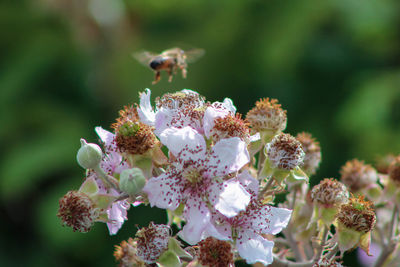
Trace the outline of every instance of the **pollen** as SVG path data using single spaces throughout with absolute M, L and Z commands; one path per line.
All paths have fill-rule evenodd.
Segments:
M 360 196 L 357 198 L 353 198 L 355 197 L 350 198 L 349 202 L 340 206 L 340 210 L 337 215 L 338 221 L 348 228 L 349 228 L 358 232 L 365 233 L 370 232 L 374 228 L 376 221 L 376 216 L 373 207 L 373 203 L 369 201 L 365 201 L 364 196 Z
M 271 142 L 266 145 L 266 153 L 273 167 L 288 170 L 292 170 L 298 166 L 303 162 L 304 156 L 304 152 L 302 149 L 301 143 L 289 134 L 280 133 L 282 134 L 277 135 L 273 138 Z
M 137 251 L 136 253 L 145 263 L 150 264 L 155 263 L 162 253 L 167 250 L 170 234 L 170 230 L 169 226 L 160 224 L 160 225 L 155 224 L 151 222 L 148 227 L 145 227 L 139 230 L 136 234 L 135 240 L 137 241 Z
M 135 122 L 127 121 L 119 127 L 116 131 L 115 140 L 116 145 L 121 152 L 135 155 L 138 154 L 143 154 L 154 147 L 159 144 L 159 142 L 154 133 L 152 127 L 140 122 Z
M 70 191 L 59 200 L 59 210 L 57 216 L 62 220 L 63 224 L 73 228 L 74 231 L 84 232 L 88 232 L 92 226 L 99 215 L 99 209 L 95 207 L 94 203 L 85 193 L 77 191 Z
M 131 266 L 140 267 L 144 267 L 146 266 L 144 262 L 139 259 L 136 254 L 136 245 L 137 247 L 136 241 L 133 240 L 135 239 L 129 238 L 128 241 L 122 241 L 119 245 L 115 245 L 115 249 L 114 254 L 113 254 L 117 262 L 119 262 L 119 267 L 133 267 Z
M 345 185 L 338 181 L 332 178 L 326 178 L 321 181 L 318 185 L 314 186 L 311 192 L 311 199 L 316 202 L 326 207 L 331 207 L 335 205 L 339 205 L 347 202 L 349 197 L 349 193 Z
M 187 90 L 186 92 L 176 92 L 171 94 L 171 93 L 164 94 L 161 98 L 157 97 L 155 101 L 158 109 L 162 107 L 170 109 L 184 109 L 188 107 L 195 108 L 197 108 L 203 106 L 205 99 L 203 96 L 201 96 L 195 92 Z
M 251 128 L 256 132 L 269 131 L 276 133 L 283 131 L 286 128 L 287 120 L 286 110 L 283 110 L 277 99 L 264 98 L 257 101 L 254 108 L 253 108 L 247 113 L 246 118 L 250 124 Z
M 362 161 L 356 159 L 350 160 L 352 161 L 347 161 L 345 165 L 340 169 L 341 178 L 340 180 L 349 188 L 351 192 L 355 193 L 367 187 L 371 184 L 375 183 L 377 181 L 378 177 L 377 171 L 370 165 L 366 164 Z
M 388 172 L 390 179 L 396 183 L 396 184 L 400 186 L 400 156 L 397 156 L 392 162 L 389 167 Z
M 250 134 L 249 123 L 245 120 L 242 119 L 240 114 L 236 114 L 235 116 L 228 115 L 224 117 L 220 118 L 216 118 L 214 122 L 215 123 L 213 129 L 211 130 L 211 134 L 213 138 L 216 142 L 222 139 L 226 138 L 235 137 L 239 137 L 243 141 L 249 143 Z
M 218 240 L 211 237 L 209 237 L 199 243 L 200 250 L 199 253 L 199 261 L 203 266 L 214 267 L 222 267 L 233 266 L 233 255 L 232 251 L 231 244 L 225 241 Z
M 310 175 L 315 173 L 321 161 L 321 150 L 319 142 L 318 142 L 313 138 L 311 134 L 304 132 L 297 134 L 296 138 L 301 144 L 305 155 L 302 166 L 302 168 L 306 173 Z

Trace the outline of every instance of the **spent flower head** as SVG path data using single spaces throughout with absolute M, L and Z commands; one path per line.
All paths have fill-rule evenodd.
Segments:
M 396 185 L 400 186 L 400 156 L 397 156 L 391 163 L 388 169 L 388 173 L 389 177 Z
M 303 150 L 305 154 L 303 162 L 301 166 L 304 171 L 309 175 L 315 174 L 316 171 L 320 163 L 321 159 L 321 150 L 319 142 L 318 142 L 313 138 L 311 134 L 304 132 L 297 134 L 296 138 L 301 144 Z
M 115 245 L 115 247 L 114 256 L 117 262 L 119 262 L 119 267 L 133 267 L 131 266 L 140 267 L 144 267 L 147 265 L 136 255 L 137 247 L 137 243 L 134 239 L 130 238 L 126 241 L 122 241 L 119 245 Z
M 275 168 L 287 170 L 292 170 L 299 166 L 303 161 L 305 155 L 300 142 L 295 138 L 289 134 L 280 133 L 273 138 L 271 142 L 266 145 L 266 154 L 273 167 Z
M 225 241 L 219 240 L 212 237 L 209 237 L 199 242 L 199 261 L 203 266 L 216 267 L 224 267 L 233 266 L 233 258 L 232 247 L 230 243 Z
M 349 193 L 345 185 L 338 181 L 333 178 L 326 178 L 321 181 L 318 185 L 314 186 L 311 192 L 311 197 L 313 201 L 325 207 L 331 207 L 342 204 L 347 202 L 349 197 Z
M 268 136 L 272 136 L 281 132 L 286 128 L 287 121 L 286 110 L 282 109 L 280 104 L 278 104 L 278 100 L 274 99 L 264 98 L 257 101 L 254 108 L 253 108 L 247 113 L 246 118 L 249 122 L 252 129 L 256 132 L 266 133 Z
M 84 232 L 82 233 L 88 232 L 98 217 L 99 217 L 100 209 L 95 206 L 95 204 L 90 197 L 86 194 L 82 192 L 78 191 L 70 191 L 59 200 L 59 210 L 57 215 L 62 221 L 66 225 L 73 228 L 74 231 Z
M 156 262 L 163 252 L 167 250 L 170 236 L 170 229 L 168 225 L 159 224 L 155 224 L 151 222 L 148 227 L 144 227 L 137 232 L 135 236 L 135 240 L 137 244 L 136 250 L 136 255 L 146 263 L 151 264 Z
M 343 165 L 340 171 L 341 177 L 341 181 L 349 188 L 351 192 L 355 193 L 372 185 L 376 183 L 378 179 L 378 175 L 376 170 L 370 165 L 356 159 L 352 159 L 354 160 L 347 161 L 345 165 Z

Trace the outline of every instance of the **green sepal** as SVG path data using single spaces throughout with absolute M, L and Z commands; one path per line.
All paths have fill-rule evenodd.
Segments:
M 342 224 L 338 222 L 338 228 L 337 232 L 338 236 L 338 241 L 339 249 L 342 253 L 346 251 L 350 250 L 354 248 L 359 244 L 361 236 L 361 233 L 346 227 Z
M 324 224 L 328 227 L 332 224 L 335 219 L 338 209 L 337 207 L 331 207 L 327 208 L 325 207 L 319 206 L 320 218 Z
M 79 191 L 88 195 L 89 196 L 93 196 L 97 194 L 99 190 L 99 188 L 94 178 L 87 178 L 83 184 L 81 186 L 79 190 Z
M 174 238 L 170 238 L 169 241 L 168 246 L 168 250 L 175 252 L 178 257 L 183 258 L 190 260 L 194 259 L 193 258 L 193 256 L 182 248 L 180 242 Z
M 97 207 L 103 209 L 105 209 L 109 207 L 116 199 L 116 197 L 105 194 L 98 194 L 94 196 L 93 195 L 92 199 Z
M 378 186 L 380 185 L 374 184 L 372 187 L 367 190 L 367 194 L 366 194 L 370 200 L 376 201 L 377 200 L 382 196 L 382 189 Z
M 258 178 L 259 180 L 264 179 L 270 178 L 273 175 L 274 171 L 274 170 L 271 165 L 268 158 L 266 158 L 264 162 L 263 167 Z
M 178 207 L 178 208 L 173 211 L 167 209 L 168 223 L 170 224 L 174 223 L 175 224 L 180 228 L 183 221 L 181 218 L 181 216 L 183 213 L 185 205 L 181 203 Z
M 181 263 L 179 258 L 173 251 L 169 250 L 167 250 L 161 255 L 157 261 L 157 266 L 162 267 L 181 267 Z
M 297 167 L 291 171 L 289 177 L 287 178 L 287 182 L 290 183 L 297 183 L 300 181 L 306 181 L 307 183 L 309 182 L 309 178 L 307 174 L 299 167 Z
M 248 152 L 249 150 L 250 155 L 254 155 L 261 150 L 262 150 L 263 143 L 262 143 L 261 139 L 258 140 L 250 143 L 248 147 Z
M 150 154 L 148 153 L 146 153 L 142 155 L 128 155 L 127 158 L 129 163 L 131 167 L 135 167 L 140 168 L 143 172 L 146 178 L 148 178 L 152 177 L 152 166 L 153 168 L 152 162 L 152 158 Z
M 267 144 L 267 143 L 271 142 L 271 141 L 275 135 L 276 135 L 280 132 L 268 130 L 264 130 L 260 132 L 260 137 L 263 143 L 263 144 Z

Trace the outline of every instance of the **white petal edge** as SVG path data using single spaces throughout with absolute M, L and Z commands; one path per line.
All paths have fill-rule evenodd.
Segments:
M 155 121 L 155 113 L 151 105 L 150 97 L 151 95 L 151 90 L 147 88 L 146 87 L 145 92 L 140 93 L 140 105 L 137 110 L 139 115 L 140 121 L 148 125 L 153 126 Z
M 272 264 L 273 260 L 272 250 L 274 246 L 274 242 L 265 239 L 258 235 L 250 234 L 253 232 L 250 230 L 247 232 L 242 232 L 242 238 L 237 240 L 236 245 L 238 252 L 241 257 L 247 261 L 245 262 L 249 264 L 253 264 L 259 262 L 265 265 Z

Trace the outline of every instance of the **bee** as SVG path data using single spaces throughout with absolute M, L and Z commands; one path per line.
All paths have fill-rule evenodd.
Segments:
M 137 59 L 141 63 L 150 67 L 155 73 L 155 78 L 152 84 L 155 84 L 159 82 L 161 78 L 161 71 L 164 70 L 168 73 L 169 77 L 168 81 L 171 83 L 173 76 L 177 74 L 177 70 L 180 69 L 182 73 L 182 77 L 186 79 L 187 73 L 187 63 L 191 63 L 195 61 L 199 58 L 204 55 L 204 49 L 196 49 L 184 50 L 178 47 L 174 48 L 168 49 L 158 54 L 146 51 L 132 54 L 132 56 Z

